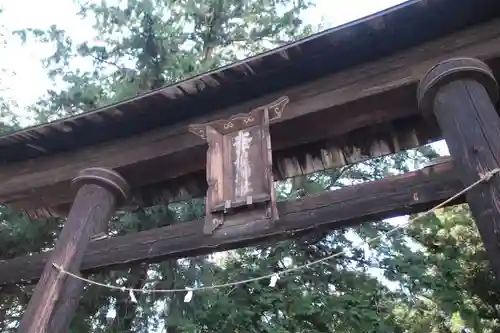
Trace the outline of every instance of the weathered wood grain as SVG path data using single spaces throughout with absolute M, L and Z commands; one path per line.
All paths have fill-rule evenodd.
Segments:
M 250 101 L 190 122 L 202 122 L 225 117 L 246 111 L 283 95 L 291 98 L 286 113 L 270 128 L 274 152 L 303 144 L 312 143 L 384 122 L 388 122 L 418 114 L 413 95 L 416 84 L 430 65 L 440 60 L 454 55 L 471 56 L 486 60 L 490 63 L 497 61 L 500 54 L 500 24 L 498 20 L 487 24 L 462 31 L 398 54 L 341 72 L 332 76 Z M 152 184 L 174 178 L 204 169 L 205 146 L 202 140 L 187 132 L 187 122 L 172 127 L 156 130 L 145 134 L 76 151 L 0 167 L 0 202 L 24 204 L 35 202 L 35 206 L 48 206 L 61 203 L 68 196 L 67 183 L 79 169 L 97 165 L 115 169 L 125 176 L 134 188 Z M 314 170 L 320 163 L 311 163 Z
M 273 179 L 278 180 L 326 169 L 338 167 L 397 152 L 422 145 L 440 138 L 438 127 L 425 121 L 422 117 L 415 116 L 410 118 L 392 123 L 387 123 L 353 131 L 348 134 L 329 138 L 324 140 L 273 152 Z M 133 189 L 130 205 L 125 209 L 134 209 L 139 206 L 147 206 L 163 204 L 205 196 L 207 185 L 203 170 L 199 171 L 187 174 L 174 179 L 159 182 Z M 68 209 L 72 197 L 65 183 L 43 189 L 45 196 L 38 197 L 27 200 L 20 199 L 10 204 L 15 209 L 26 208 L 33 218 L 47 216 L 47 206 L 51 206 L 51 211 L 57 216 L 64 216 Z M 126 173 L 134 184 L 136 179 L 148 176 L 142 172 L 135 173 Z M 147 170 L 157 170 L 162 167 L 167 167 L 172 164 L 152 164 Z M 194 161 L 189 159 L 190 163 Z
M 457 178 L 451 161 L 416 171 L 369 183 L 362 184 L 293 201 L 277 203 L 281 222 L 272 225 L 266 221 L 256 220 L 246 225 L 226 224 L 212 235 L 204 235 L 202 230 L 203 219 L 95 242 L 86 252 L 82 265 L 83 271 L 90 272 L 144 261 L 153 262 L 171 258 L 187 257 L 258 244 L 263 241 L 276 240 L 318 230 L 323 228 L 336 229 L 358 224 L 369 220 L 387 218 L 403 214 L 426 210 L 455 194 L 463 188 L 461 181 Z M 38 278 L 49 253 L 30 256 L 17 258 L 0 262 L 0 285 Z M 463 197 L 456 202 L 463 202 Z
M 78 271 L 91 237 L 97 229 L 101 229 L 105 226 L 113 214 L 117 204 L 124 199 L 114 193 L 115 189 L 122 192 L 125 198 L 127 189 L 126 184 L 118 175 L 105 171 L 84 170 L 80 178 L 75 178 L 76 182 L 81 182 L 76 198 L 69 215 L 53 250 L 44 265 L 41 277 L 19 324 L 18 332 L 29 333 L 47 332 L 50 324 L 56 327 L 63 325 L 65 318 L 56 317 L 52 315 L 73 315 L 65 311 L 54 311 L 59 300 L 64 301 L 61 297 L 63 293 L 69 293 L 70 286 L 79 287 L 52 266 L 55 264 L 74 274 Z M 121 182 L 114 183 L 114 178 L 110 177 L 115 177 Z M 103 185 L 102 178 L 106 178 L 107 183 Z M 82 285 L 79 292 L 83 291 Z
M 436 127 L 422 121 L 421 117 L 414 117 L 407 120 L 384 124 L 351 132 L 347 135 L 334 137 L 321 141 L 283 150 L 274 151 L 273 173 L 276 180 L 330 168 L 337 167 L 371 158 L 377 157 L 414 147 L 436 140 L 439 136 L 439 132 Z M 132 207 L 140 205 L 146 206 L 183 200 L 204 195 L 206 188 L 202 170 L 173 179 L 134 188 L 131 202 Z M 43 195 L 32 197 L 29 193 L 14 197 L 15 201 L 10 203 L 13 208 L 25 208 L 31 210 L 35 213 L 42 207 L 51 206 L 63 211 L 68 209 L 72 196 L 66 183 L 60 183 L 43 189 Z M 144 170 L 157 172 L 164 169 L 180 168 L 180 157 L 175 157 L 172 162 L 163 163 L 152 160 Z M 149 174 L 144 171 L 133 172 L 125 169 L 124 173 L 131 183 L 137 183 L 141 177 L 147 178 Z M 188 159 L 189 163 L 182 164 L 187 170 L 192 163 L 198 163 L 197 159 Z
M 239 114 L 228 119 L 222 119 L 205 124 L 189 126 L 190 131 L 206 140 L 208 144 L 207 157 L 207 182 L 208 186 L 205 204 L 205 221 L 204 230 L 205 234 L 211 234 L 228 219 L 237 220 L 242 224 L 257 219 L 269 219 L 271 223 L 277 220 L 277 215 L 272 174 L 272 153 L 270 145 L 269 125 L 271 119 L 275 120 L 281 117 L 286 105 L 289 101 L 287 97 L 283 97 L 271 103 L 257 108 L 246 114 Z
M 460 58 L 447 60 L 435 66 L 423 80 L 419 89 L 421 104 L 425 111 L 434 113 L 446 139 L 450 152 L 454 158 L 458 174 L 465 185 L 470 184 L 480 179 L 481 175 L 488 171 L 500 168 L 500 119 L 494 105 L 498 100 L 498 86 L 490 69 L 478 59 Z M 486 250 L 495 275 L 500 279 L 500 175 L 495 175 L 491 180 L 474 188 L 467 193 L 467 199 Z

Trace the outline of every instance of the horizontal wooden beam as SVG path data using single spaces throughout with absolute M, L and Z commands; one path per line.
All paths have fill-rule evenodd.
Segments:
M 452 56 L 465 56 L 474 57 L 487 61 L 490 66 L 498 69 L 500 60 L 500 19 L 489 23 L 464 30 L 380 60 L 346 70 L 319 80 L 271 94 L 212 114 L 170 127 L 156 130 L 140 135 L 79 150 L 0 167 L 0 202 L 19 207 L 36 208 L 62 205 L 70 203 L 69 181 L 82 169 L 94 166 L 111 168 L 120 172 L 139 193 L 141 188 L 161 183 L 180 177 L 203 171 L 205 167 L 205 146 L 202 140 L 187 131 L 188 123 L 200 123 L 241 113 L 285 95 L 291 99 L 281 119 L 271 126 L 272 145 L 276 157 L 275 172 L 288 176 L 328 167 L 323 163 L 331 157 L 349 162 L 345 152 L 351 150 L 353 156 L 359 155 L 361 149 L 357 146 L 342 146 L 342 140 L 350 133 L 386 124 L 394 127 L 406 137 L 413 136 L 424 138 L 435 135 L 419 128 L 399 130 L 399 120 L 415 119 L 417 112 L 415 93 L 416 84 L 429 68 L 439 61 Z M 330 146 L 326 149 L 311 152 L 302 150 L 297 157 L 295 146 Z M 381 146 L 398 148 L 399 142 Z M 364 145 L 371 147 L 376 145 L 376 139 Z M 421 144 L 421 140 L 414 140 L 413 144 Z M 324 159 L 315 158 L 324 153 Z
M 94 242 L 86 252 L 81 268 L 87 272 L 93 272 L 112 267 L 118 267 L 137 262 L 156 262 L 167 259 L 193 256 L 254 245 L 261 242 L 295 236 L 322 229 L 336 229 L 351 226 L 370 220 L 387 218 L 399 215 L 423 211 L 450 197 L 463 188 L 462 183 L 456 178 L 452 162 L 446 162 L 421 170 L 349 187 L 293 201 L 282 202 L 278 204 L 280 220 L 273 225 L 267 221 L 257 220 L 249 224 L 239 225 L 237 223 L 230 225 L 225 224 L 212 235 L 203 235 L 203 219 Z M 50 253 L 35 255 L 0 261 L 0 285 L 29 280 L 37 280 Z M 454 203 L 463 202 L 462 197 Z
M 353 131 L 346 135 L 327 139 L 273 152 L 273 177 L 276 181 L 299 175 L 307 174 L 317 171 L 339 167 L 398 152 L 407 149 L 422 145 L 439 138 L 439 132 L 438 128 L 418 117 L 411 117 L 395 124 L 389 123 Z M 133 188 L 131 199 L 123 209 L 132 210 L 140 206 L 145 207 L 166 204 L 198 197 L 202 197 L 206 195 L 207 184 L 205 170 L 200 170 L 176 178 L 139 187 Z M 20 199 L 10 204 L 13 209 L 25 209 L 32 218 L 42 217 L 50 215 L 63 215 L 69 209 L 72 197 L 69 193 L 68 185 L 64 183 L 45 190 L 48 195 L 26 200 Z M 129 182 L 135 183 L 138 178 L 145 177 L 146 171 L 129 174 Z M 146 170 L 163 168 L 168 169 L 168 165 L 160 163 L 156 166 L 152 166 Z M 183 159 L 175 159 L 173 163 L 177 163 Z M 59 205 L 54 207 L 55 202 Z
M 490 62 L 500 56 L 500 19 L 486 24 L 458 32 L 418 47 L 299 86 L 280 91 L 212 114 L 170 127 L 156 130 L 140 135 L 79 150 L 0 167 L 0 202 L 9 204 L 35 202 L 51 205 L 61 204 L 61 198 L 70 198 L 69 181 L 82 169 L 95 166 L 115 169 L 127 179 L 134 189 L 204 170 L 205 164 L 205 145 L 201 139 L 188 132 L 187 127 L 190 123 L 201 123 L 230 116 L 270 102 L 280 96 L 286 95 L 291 100 L 280 120 L 271 126 L 272 148 L 277 152 L 300 145 L 312 143 L 334 137 L 340 137 L 354 130 L 370 127 L 377 123 L 388 122 L 418 114 L 415 97 L 415 85 L 428 69 L 439 61 L 452 56 L 463 56 L 476 57 Z M 299 163 L 297 169 L 303 168 Z

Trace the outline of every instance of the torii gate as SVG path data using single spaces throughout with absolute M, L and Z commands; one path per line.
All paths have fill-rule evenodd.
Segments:
M 500 167 L 500 121 L 494 106 L 498 99 L 498 88 L 495 78 L 500 71 L 500 40 L 497 33 L 500 26 L 500 3 L 494 0 L 434 1 L 413 1 L 347 26 L 334 29 L 222 69 L 172 85 L 122 103 L 50 124 L 0 137 L 0 202 L 28 212 L 32 217 L 69 214 L 55 248 L 49 253 L 0 261 L 0 285 L 39 278 L 39 282 L 20 325 L 19 332 L 66 332 L 84 285 L 54 268 L 54 264 L 74 274 L 132 262 L 152 261 L 167 257 L 179 257 L 245 246 L 278 237 L 291 236 L 321 227 L 337 228 L 360 223 L 364 220 L 422 211 L 478 180 L 482 174 Z M 454 161 L 410 173 L 297 200 L 277 204 L 272 181 L 354 163 L 418 146 L 440 138 L 446 139 Z M 207 196 L 206 219 L 90 243 L 93 235 L 102 231 L 117 207 L 146 206 L 194 197 Z M 495 274 L 500 276 L 499 223 L 499 175 L 466 194 Z M 437 13 L 448 14 L 445 22 Z M 71 196 L 70 181 L 76 194 Z
M 498 85 L 489 67 L 479 60 L 470 58 L 456 58 L 439 63 L 422 79 L 418 91 L 418 101 L 423 111 L 436 117 L 445 137 L 462 181 L 465 186 L 477 181 L 483 173 L 500 167 L 500 119 L 493 104 L 498 100 Z M 227 125 L 235 120 L 224 121 L 220 128 L 230 134 L 228 142 L 208 125 L 193 127 L 193 131 L 213 140 L 208 153 L 207 178 L 210 184 L 207 205 L 207 219 L 205 229 L 209 234 L 232 215 L 225 215 L 228 209 L 246 207 L 244 211 L 239 211 L 246 223 L 253 219 L 270 217 L 272 222 L 277 221 L 276 201 L 268 164 L 271 160 L 270 155 L 269 122 L 267 112 L 275 106 L 264 108 L 238 119 L 256 119 L 249 128 L 243 125 L 230 132 Z M 47 263 L 18 330 L 23 333 L 48 332 L 57 302 L 65 302 L 64 296 L 73 289 L 75 282 L 53 268 L 53 263 L 69 271 L 78 271 L 91 235 L 109 220 L 118 204 L 126 200 L 129 191 L 126 181 L 115 172 L 105 169 L 96 168 L 83 170 L 73 183 L 79 188 L 65 225 L 54 250 Z M 473 189 L 466 196 L 488 253 L 495 274 L 500 278 L 499 234 L 500 228 L 500 177 L 495 177 L 488 183 Z M 263 170 L 257 173 L 248 171 L 237 177 L 234 165 L 244 165 L 250 170 Z M 277 114 L 281 114 L 288 98 L 275 102 Z M 263 211 L 253 204 L 260 201 L 270 203 Z M 237 140 L 245 136 L 253 140 L 252 144 L 244 144 Z M 221 149 L 238 143 L 247 148 L 235 149 Z M 249 189 L 258 184 L 267 190 L 254 192 Z M 224 187 L 219 187 L 220 199 L 215 199 L 214 189 L 222 183 Z M 214 212 L 220 212 L 220 218 L 211 217 Z M 255 146 L 255 157 L 248 153 Z M 228 169 L 233 170 L 230 177 L 226 177 Z M 51 323 L 57 327 L 61 324 Z M 257 133 L 250 137 L 249 133 Z M 263 168 L 262 160 L 266 161 Z

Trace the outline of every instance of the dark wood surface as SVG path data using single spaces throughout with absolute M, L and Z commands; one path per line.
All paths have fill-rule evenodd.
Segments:
M 416 84 L 430 65 L 446 57 L 455 55 L 474 56 L 494 63 L 500 54 L 500 44 L 499 21 L 495 22 L 459 32 L 395 55 L 341 72 L 332 76 L 267 96 L 262 96 L 246 103 L 220 111 L 202 119 L 193 119 L 185 123 L 117 141 L 104 143 L 89 148 L 16 164 L 0 167 L 0 201 L 9 203 L 39 201 L 43 198 L 50 203 L 67 202 L 67 184 L 78 171 L 86 167 L 97 165 L 116 169 L 136 188 L 204 170 L 206 146 L 203 141 L 187 131 L 188 123 L 209 121 L 248 111 L 254 107 L 268 103 L 280 96 L 288 96 L 291 100 L 282 118 L 270 127 L 273 149 L 279 157 L 279 151 L 336 137 L 341 137 L 348 132 L 419 114 L 413 97 Z M 305 155 L 289 161 L 288 165 L 299 165 L 299 169 L 308 163 L 310 169 L 316 168 L 329 159 L 315 160 Z M 336 152 L 344 153 L 338 148 L 329 154 L 336 158 Z M 407 136 L 411 135 L 412 131 L 407 131 Z M 355 151 L 358 147 L 349 147 Z M 278 163 L 273 164 L 279 169 Z M 394 146 L 389 142 L 388 147 Z
M 436 140 L 440 134 L 438 128 L 427 123 L 418 115 L 401 121 L 384 123 L 377 126 L 359 129 L 343 135 L 337 135 L 323 140 L 281 150 L 273 150 L 273 179 L 278 180 L 297 175 L 301 175 L 325 169 L 338 167 L 372 158 L 378 157 L 414 147 Z M 135 184 L 130 202 L 131 207 L 170 203 L 195 197 L 205 196 L 207 186 L 205 174 L 205 168 L 195 172 L 189 172 L 190 169 L 197 169 L 201 165 L 205 165 L 206 147 L 203 147 L 205 155 L 193 154 L 189 156 L 188 152 L 171 156 L 163 161 L 155 159 L 142 164 L 139 170 L 134 166 L 127 167 L 121 170 L 131 184 Z M 35 197 L 27 193 L 16 194 L 11 197 L 10 206 L 16 209 L 22 208 L 32 210 L 36 212 L 41 211 L 40 207 L 62 208 L 67 211 L 72 198 L 65 181 L 57 184 L 36 190 L 40 195 Z M 168 170 L 177 175 L 183 174 L 173 179 L 158 181 L 158 177 L 151 185 L 148 180 L 153 175 L 162 174 L 163 170 Z M 345 106 L 343 112 L 348 113 L 356 110 Z M 293 132 L 301 131 L 298 126 Z M 149 184 L 137 186 L 145 183 Z
M 458 174 L 465 185 L 477 181 L 482 173 L 500 167 L 500 119 L 484 86 L 476 81 L 464 78 L 448 84 L 439 89 L 433 103 L 433 110 L 445 137 L 447 141 L 450 152 L 454 159 Z M 500 279 L 500 175 L 496 175 L 488 183 L 482 184 L 471 190 L 467 195 L 467 199 L 486 249 L 494 272 Z M 475 64 L 467 62 L 453 64 L 457 66 L 468 67 Z M 472 76 L 465 71 L 464 77 Z M 442 68 L 443 72 L 451 68 Z M 498 89 L 495 85 L 494 89 Z
M 52 315 L 49 321 L 47 332 L 54 333 L 67 333 L 80 302 L 84 291 L 85 285 L 83 281 L 77 279 L 69 278 L 63 288 L 54 308 Z
M 27 308 L 20 322 L 18 332 L 25 333 L 33 333 L 48 332 L 49 325 L 56 303 L 61 297 L 63 290 L 67 293 L 67 287 L 68 277 L 52 266 L 56 264 L 71 272 L 78 272 L 91 236 L 95 230 L 96 225 L 101 225 L 109 220 L 115 209 L 115 196 L 108 190 L 97 185 L 89 184 L 81 187 L 78 191 L 74 203 L 54 249 L 47 257 L 48 258 L 39 269 L 43 267 L 40 279 L 31 298 Z M 64 318 L 52 318 L 52 321 L 64 321 Z M 67 313 L 66 310 L 58 313 Z
M 293 201 L 278 203 L 280 219 L 277 223 L 271 225 L 266 221 L 257 220 L 246 225 L 226 224 L 212 235 L 204 235 L 203 230 L 204 219 L 179 224 L 100 241 L 95 241 L 86 251 L 82 264 L 82 272 L 93 272 L 112 267 L 117 267 L 142 261 L 155 262 L 170 258 L 176 258 L 193 256 L 258 244 L 264 241 L 273 241 L 319 230 L 323 228 L 330 229 L 342 228 L 375 219 L 380 219 L 425 210 L 450 197 L 463 188 L 461 181 L 457 178 L 451 162 L 446 162 L 425 169 L 400 175 L 369 183 L 362 184 Z M 32 256 L 16 258 L 0 262 L 0 285 L 29 280 L 38 278 L 50 253 L 46 253 Z M 464 202 L 462 197 L 456 202 Z
M 84 292 L 85 283 L 81 280 L 70 278 L 65 283 L 61 291 L 60 296 L 56 303 L 48 325 L 48 332 L 53 333 L 67 333 L 70 325 Z M 104 219 L 102 219 L 93 224 L 94 229 L 89 233 L 92 235 L 106 233 L 109 221 Z
M 240 114 L 231 118 L 205 124 L 190 126 L 190 131 L 206 140 L 208 144 L 206 170 L 208 187 L 205 202 L 205 221 L 204 230 L 205 234 L 211 234 L 229 219 L 237 219 L 241 224 L 258 219 L 268 219 L 273 223 L 277 218 L 276 199 L 272 174 L 272 155 L 269 131 L 269 124 L 270 118 L 276 119 L 281 117 L 287 103 L 288 98 L 283 98 L 270 104 L 257 108 L 246 114 Z

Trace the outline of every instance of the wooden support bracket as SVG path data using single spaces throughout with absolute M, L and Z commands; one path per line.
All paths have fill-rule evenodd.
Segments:
M 211 234 L 221 225 L 229 222 L 237 224 L 243 224 L 258 219 L 268 219 L 273 222 L 279 219 L 276 207 L 276 199 L 273 185 L 272 164 L 272 153 L 269 126 L 270 122 L 281 117 L 283 111 L 289 101 L 288 97 L 282 97 L 272 103 L 259 107 L 246 114 L 239 114 L 225 120 L 219 120 L 203 124 L 189 125 L 189 131 L 207 141 L 208 145 L 207 158 L 207 177 L 208 189 L 205 204 L 206 215 L 204 230 L 205 234 Z

